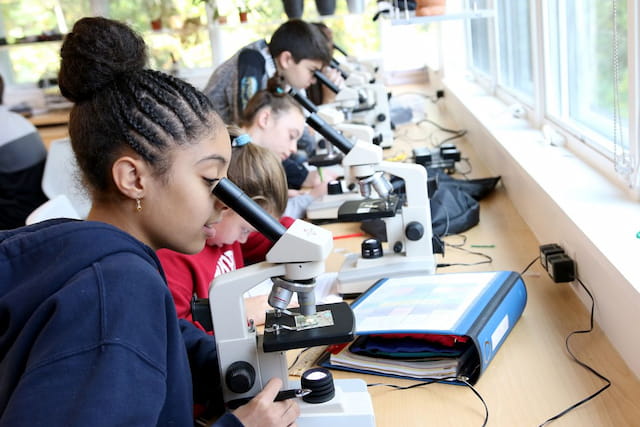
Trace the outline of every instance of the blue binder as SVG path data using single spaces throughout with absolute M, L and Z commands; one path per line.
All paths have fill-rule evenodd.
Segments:
M 471 345 L 460 365 L 456 376 L 465 376 L 471 384 L 475 383 L 488 366 L 523 312 L 527 301 L 526 287 L 520 275 L 512 271 L 453 273 L 381 279 L 357 299 L 352 305 L 356 321 L 356 335 L 395 336 L 399 334 L 423 334 L 462 337 L 467 338 Z M 326 367 L 374 374 L 419 379 L 410 375 L 382 373 L 365 364 L 347 367 L 339 366 L 332 362 L 329 356 L 319 363 Z

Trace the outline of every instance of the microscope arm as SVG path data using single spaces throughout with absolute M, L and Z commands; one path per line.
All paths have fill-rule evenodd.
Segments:
M 379 163 L 379 170 L 383 171 L 402 178 L 405 184 L 406 198 L 405 204 L 402 208 L 402 221 L 401 228 L 394 228 L 390 224 L 387 228 L 387 240 L 391 242 L 404 241 L 404 250 L 407 257 L 417 257 L 432 253 L 432 227 L 430 207 L 430 202 L 428 198 L 426 169 L 420 165 L 413 163 L 385 162 Z
M 259 263 L 218 276 L 212 281 L 209 291 L 209 301 L 214 328 L 223 390 L 226 400 L 249 397 L 257 394 L 271 377 L 278 376 L 286 385 L 288 377 L 286 358 L 283 352 L 273 352 L 267 353 L 262 350 L 262 336 L 257 336 L 255 327 L 247 322 L 243 294 L 265 280 L 276 277 L 295 283 L 300 282 L 308 284 L 306 291 L 313 292 L 314 278 L 324 272 L 326 259 L 333 246 L 332 235 L 329 231 L 297 219 L 287 230 L 229 180 L 223 177 L 214 188 L 213 193 L 218 199 L 233 209 L 257 229 L 276 242 L 266 256 L 267 262 Z
M 338 148 L 345 154 L 342 163 L 345 169 L 345 180 L 349 183 L 359 183 L 363 178 L 374 177 L 376 173 L 385 172 L 404 179 L 407 198 L 406 203 L 402 210 L 402 223 L 390 228 L 388 237 L 389 241 L 404 241 L 405 249 L 407 256 L 420 255 L 426 253 L 431 253 L 431 238 L 432 232 L 428 194 L 426 187 L 427 179 L 426 169 L 421 165 L 383 161 L 382 147 L 359 140 L 354 144 L 343 135 L 318 116 L 315 110 L 306 108 L 310 114 L 307 117 L 307 123 Z M 385 179 L 380 177 L 374 181 L 375 188 L 379 195 L 384 198 L 388 195 L 389 188 Z M 312 105 L 306 98 L 296 92 L 291 95 L 304 106 L 305 102 Z
M 244 301 L 242 295 L 263 281 L 271 277 L 281 276 L 285 274 L 285 265 L 262 262 L 241 268 L 216 277 L 212 283 L 209 297 L 214 327 L 218 325 L 225 325 L 221 328 L 215 328 L 216 341 L 239 340 L 247 339 L 250 335 L 250 331 L 247 325 L 247 319 Z

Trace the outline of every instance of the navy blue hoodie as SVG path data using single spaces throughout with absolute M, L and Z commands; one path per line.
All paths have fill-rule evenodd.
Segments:
M 179 323 L 171 296 L 159 263 L 152 249 L 113 226 L 96 222 L 65 220 L 53 220 L 0 233 L 0 426 L 115 426 L 193 426 L 192 372 L 195 378 L 217 381 L 217 365 L 213 340 L 187 322 Z M 227 413 L 216 422 L 216 426 L 242 426 L 234 415 Z

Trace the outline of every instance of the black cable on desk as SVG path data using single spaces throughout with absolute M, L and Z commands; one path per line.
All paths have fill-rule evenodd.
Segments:
M 467 134 L 467 129 L 462 129 L 458 130 L 447 128 L 439 124 L 434 121 L 427 118 L 425 118 L 416 123 L 419 125 L 424 122 L 431 124 L 440 130 L 444 132 L 454 134 L 450 137 L 446 138 L 438 143 L 436 146 L 437 148 L 447 142 L 463 137 Z
M 399 390 L 407 390 L 432 384 L 438 382 L 457 381 L 462 383 L 468 387 L 480 400 L 485 410 L 485 417 L 482 426 L 483 427 L 487 425 L 489 414 L 488 408 L 485 401 L 478 391 L 468 382 L 468 379 L 462 376 L 453 377 L 435 378 L 425 378 L 420 380 L 422 381 L 408 386 L 399 386 L 394 384 L 378 383 L 367 384 L 367 387 L 382 386 L 390 387 Z
M 540 259 L 540 256 L 537 256 L 524 268 L 520 274 L 522 277 L 534 263 Z
M 585 363 L 579 360 L 573 353 L 570 348 L 569 343 L 570 338 L 575 335 L 589 333 L 593 330 L 594 320 L 594 299 L 592 294 L 579 278 L 576 277 L 576 280 L 582 287 L 591 299 L 590 322 L 589 330 L 580 330 L 574 331 L 567 335 L 565 342 L 566 349 L 571 357 L 577 364 L 586 369 L 607 383 L 594 393 L 579 401 L 557 414 L 543 422 L 539 427 L 542 427 L 563 416 L 574 409 L 598 396 L 598 395 L 611 386 L 611 381 L 607 378 Z
M 438 263 L 435 268 L 442 268 L 454 266 L 474 266 L 484 264 L 490 264 L 493 260 L 491 256 L 487 254 L 482 252 L 474 251 L 464 248 L 463 245 L 466 244 L 466 235 L 457 234 L 463 238 L 463 242 L 459 244 L 453 244 L 445 242 L 445 246 L 465 252 L 469 254 L 476 255 L 486 258 L 484 261 L 480 261 L 469 263 Z M 442 234 L 444 235 L 439 237 L 445 237 L 447 234 Z

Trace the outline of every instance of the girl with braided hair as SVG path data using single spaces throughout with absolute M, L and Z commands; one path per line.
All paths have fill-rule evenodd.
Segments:
M 238 214 L 230 209 L 223 209 L 219 221 L 212 225 L 215 231 L 214 237 L 208 239 L 203 250 L 196 255 L 189 255 L 166 249 L 160 249 L 157 253 L 165 272 L 168 284 L 175 301 L 178 317 L 197 322 L 192 316 L 191 303 L 193 298 L 208 298 L 211 281 L 217 276 L 244 267 L 242 244 L 246 243 L 250 234 L 258 234 L 250 224 Z M 227 177 L 236 184 L 246 195 L 255 201 L 267 212 L 275 218 L 281 218 L 287 204 L 287 186 L 285 173 L 279 158 L 268 149 L 256 144 L 248 134 L 233 126 L 229 126 L 228 130 L 232 138 L 232 153 Z M 268 307 L 266 296 L 254 296 L 245 298 L 245 305 L 248 315 L 256 325 L 264 324 L 265 311 Z M 273 243 L 263 236 L 266 242 L 258 248 L 254 246 L 254 251 L 260 251 L 259 257 L 263 260 Z M 279 221 L 288 228 L 295 219 L 285 217 Z M 197 323 L 198 327 L 204 328 L 201 324 Z
M 221 206 L 210 193 L 216 182 L 226 175 L 231 153 L 228 133 L 206 97 L 188 84 L 169 75 L 146 69 L 146 47 L 141 37 L 124 24 L 103 18 L 83 18 L 76 23 L 62 45 L 59 83 L 62 93 L 74 103 L 69 125 L 70 139 L 85 183 L 93 200 L 87 221 L 56 219 L 0 233 L 0 426 L 43 425 L 66 426 L 160 425 L 193 426 L 193 404 L 204 399 L 215 400 L 222 406 L 220 390 L 214 340 L 189 322 L 179 319 L 155 250 L 165 248 L 184 253 L 197 253 L 214 234 L 212 226 L 218 219 Z M 300 410 L 293 400 L 273 402 L 282 381 L 274 379 L 249 403 L 221 416 L 215 426 L 293 426 Z

